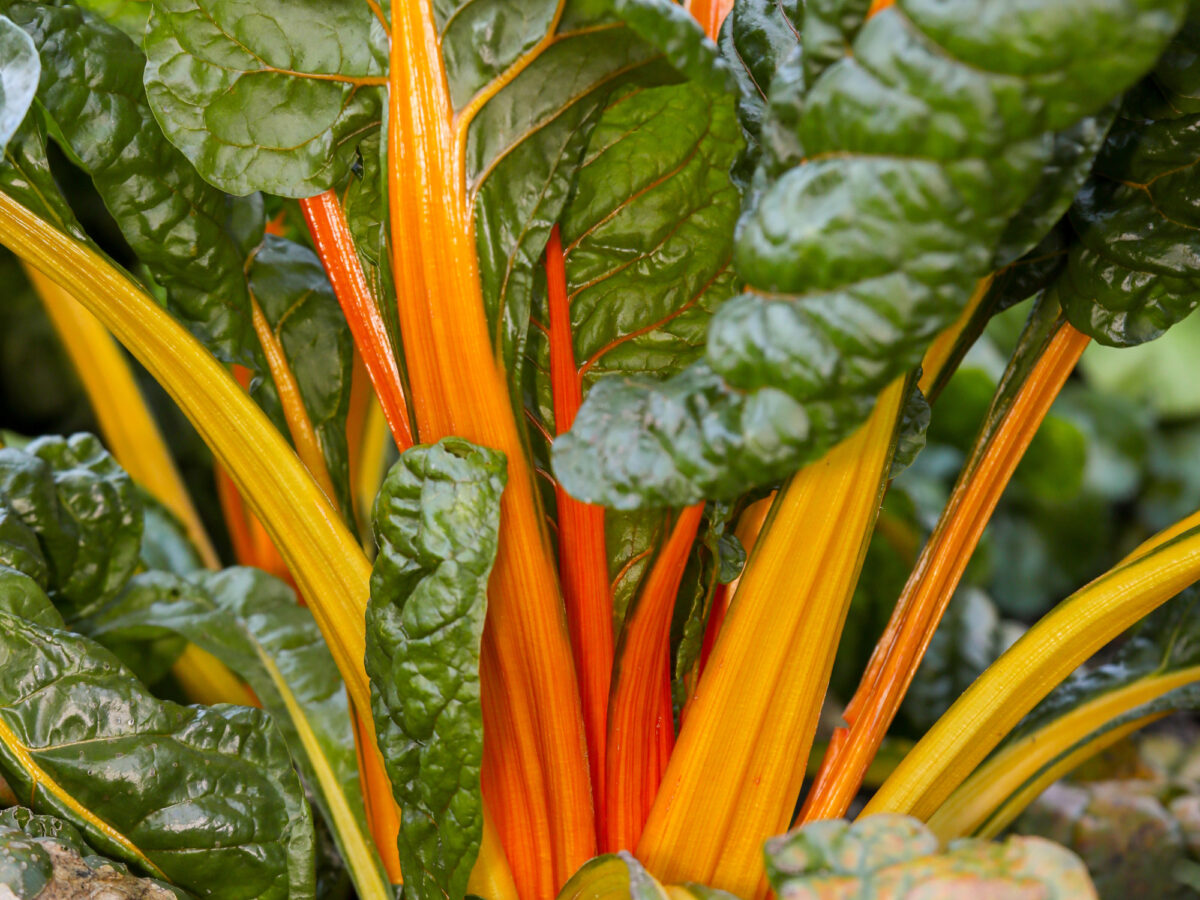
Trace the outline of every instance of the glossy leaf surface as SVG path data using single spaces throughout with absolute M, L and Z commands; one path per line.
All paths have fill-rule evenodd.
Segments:
M 374 519 L 379 552 L 371 578 L 371 598 L 367 613 L 367 670 L 372 682 L 372 704 L 378 739 L 397 802 L 403 811 L 399 847 L 406 891 L 418 898 L 462 898 L 483 837 L 483 813 L 479 779 L 483 753 L 479 671 L 480 648 L 487 605 L 487 584 L 497 550 L 501 495 L 507 478 L 504 455 L 451 437 L 434 445 L 419 445 L 405 452 L 382 484 Z

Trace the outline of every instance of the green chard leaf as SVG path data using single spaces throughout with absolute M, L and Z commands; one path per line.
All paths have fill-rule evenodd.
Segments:
M 40 60 L 37 50 L 29 36 L 19 27 L 6 17 L 0 15 L 0 153 L 21 125 L 33 101 L 40 76 Z
M 503 455 L 454 437 L 429 445 L 420 445 L 403 453 L 386 478 L 376 503 L 375 528 L 379 550 L 372 575 L 367 620 L 366 668 L 372 684 L 372 704 L 378 740 L 396 800 L 404 812 L 398 843 L 406 893 L 419 900 L 442 897 L 462 900 L 478 852 L 483 827 L 480 770 L 482 759 L 482 714 L 479 689 L 479 656 L 487 603 L 487 584 L 497 549 L 501 497 L 508 472 Z
M 34 534 L 46 567 L 40 586 L 48 591 L 63 614 L 70 620 L 94 610 L 119 591 L 138 566 L 143 523 L 140 497 L 130 478 L 92 435 L 79 434 L 70 438 L 46 437 L 31 442 L 24 451 L 0 448 L 0 510 L 8 510 L 26 527 L 15 543 L 29 551 L 29 531 Z M 0 529 L 8 517 L 8 512 L 0 511 Z M 18 564 L 20 570 L 38 577 L 38 573 Z
M 125 238 L 156 284 L 165 289 L 171 311 L 223 360 L 262 368 L 250 318 L 243 269 L 248 249 L 256 244 L 262 232 L 261 206 L 231 199 L 205 182 L 180 153 L 166 140 L 150 109 L 141 80 L 146 61 L 137 46 L 121 31 L 67 0 L 52 3 L 29 0 L 1 0 L 0 10 L 29 33 L 43 58 L 37 101 L 50 134 L 73 162 L 89 174 Z
M 379 125 L 383 101 L 387 54 L 386 30 L 367 3 L 331 3 L 321 0 L 154 0 L 145 36 L 147 97 L 169 138 L 209 181 L 231 194 L 244 195 L 259 190 L 286 197 L 307 197 L 332 187 L 344 179 L 362 136 Z
M 184 707 L 154 698 L 112 654 L 85 637 L 38 624 L 0 607 L 0 772 L 19 798 L 36 811 L 51 813 L 72 823 L 99 851 L 202 896 L 282 898 L 313 897 L 313 834 L 311 816 L 285 743 L 265 712 L 241 707 Z
M 1054 289 L 1074 326 L 1103 344 L 1126 347 L 1156 338 L 1200 304 L 1200 104 L 1194 99 L 1200 92 L 1200 69 L 1194 65 L 1196 41 L 1200 38 L 1200 8 L 1194 4 L 1188 21 L 1143 85 L 1130 92 L 1096 160 L 1094 171 L 1070 210 L 1070 223 L 1078 238 L 1070 252 L 1065 270 Z
M 776 140 L 760 168 L 739 225 L 734 250 L 734 269 L 752 289 L 721 306 L 710 325 L 705 360 L 664 383 L 614 379 L 592 391 L 571 432 L 555 444 L 554 467 L 563 487 L 582 500 L 621 507 L 690 503 L 706 496 L 720 498 L 784 477 L 847 434 L 867 416 L 879 389 L 917 364 L 932 338 L 959 315 L 980 277 L 986 275 L 1011 219 L 1022 212 L 1054 150 L 1053 136 L 1096 114 L 1151 67 L 1183 19 L 1183 0 L 1145 0 L 1116 7 L 1098 0 L 1040 0 L 1024 5 L 1021 16 L 1004 15 L 981 0 L 950 4 L 926 0 L 903 0 L 873 16 L 856 34 L 851 53 L 825 69 L 809 88 L 797 77 L 774 78 L 767 116 L 791 137 L 792 151 Z
M 196 644 L 244 678 L 283 736 L 356 881 L 373 880 L 377 889 L 361 894 L 378 897 L 382 877 L 366 827 L 348 701 L 340 675 L 310 611 L 298 604 L 291 587 L 257 569 L 235 567 L 218 572 L 196 572 L 184 577 L 154 571 L 135 576 L 122 594 L 86 623 L 88 635 L 106 646 L 160 640 L 167 635 Z
M 921 821 L 905 816 L 887 814 L 865 817 L 852 824 L 843 820 L 815 821 L 768 842 L 765 851 L 768 879 L 781 900 L 867 900 L 871 898 L 919 896 L 931 900 L 950 900 L 965 896 L 1018 896 L 1026 892 L 1050 900 L 1097 897 L 1084 864 L 1072 852 L 1041 838 L 1012 837 L 997 846 L 981 840 L 959 840 L 940 853 L 938 839 Z

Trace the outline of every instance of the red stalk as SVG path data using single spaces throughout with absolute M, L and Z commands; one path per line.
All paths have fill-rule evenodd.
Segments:
M 601 836 L 603 853 L 636 848 L 668 763 L 674 741 L 669 664 L 669 629 L 675 600 L 690 551 L 702 517 L 704 503 L 683 509 L 651 570 L 635 608 L 623 632 L 612 688 L 608 728 L 606 830 Z
M 604 834 L 607 712 L 614 651 L 612 595 L 608 577 L 603 507 L 580 502 L 556 485 L 559 569 L 576 672 L 582 702 L 592 784 L 597 834 Z M 582 385 L 575 358 L 565 274 L 565 262 L 558 224 L 554 226 L 547 244 L 545 266 L 548 288 L 550 369 L 556 433 L 561 435 L 571 427 L 582 401 Z
M 414 442 L 399 368 L 386 326 L 367 282 L 350 233 L 342 206 L 335 192 L 331 189 L 319 195 L 299 201 L 313 241 L 349 325 L 355 345 L 358 349 L 398 448 L 402 451 L 412 446 Z

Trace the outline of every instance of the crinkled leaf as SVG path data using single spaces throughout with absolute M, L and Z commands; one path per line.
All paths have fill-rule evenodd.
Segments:
M 773 0 L 741 0 L 735 3 L 725 18 L 719 37 L 720 50 L 733 75 L 737 89 L 736 101 L 739 120 L 749 139 L 748 156 L 755 162 L 758 156 L 758 140 L 760 136 L 770 88 L 777 69 L 799 48 L 806 9 L 805 5 L 791 0 L 784 2 Z
M 802 39 L 803 43 L 805 77 L 810 84 L 827 68 L 852 51 L 853 40 L 865 21 L 870 7 L 870 0 L 809 0 L 805 5 Z
M 813 822 L 766 843 L 767 876 L 781 900 L 887 900 L 918 896 L 932 900 L 947 900 L 967 896 L 1024 897 L 1029 891 L 1046 900 L 1096 898 L 1095 890 L 1082 862 L 1071 852 L 1044 839 L 1013 837 L 998 845 L 978 840 L 957 841 L 940 853 L 938 838 L 917 819 L 889 814 L 868 816 L 852 824 L 840 819 Z
M 70 438 L 44 437 L 29 444 L 26 451 L 0 448 L 0 496 L 21 521 L 34 532 L 49 568 L 45 587 L 68 619 L 85 614 L 118 593 L 138 565 L 142 531 L 142 512 L 139 494 L 130 479 L 93 436 L 80 433 Z
M 284 353 L 321 448 L 325 463 L 338 495 L 336 499 L 348 519 L 352 519 L 346 423 L 349 408 L 354 349 L 350 331 L 320 260 L 312 250 L 295 242 L 268 234 L 252 256 L 247 270 L 250 291 Z
M 434 445 L 421 445 L 404 452 L 386 478 L 377 501 L 374 526 L 379 549 L 371 579 L 371 597 L 367 613 L 366 667 L 372 683 L 372 706 L 379 743 L 396 800 L 404 812 L 398 844 L 406 892 L 419 900 L 442 897 L 461 900 L 478 852 L 483 827 L 480 770 L 482 759 L 482 714 L 479 689 L 479 656 L 487 603 L 487 584 L 497 549 L 501 498 L 508 472 L 503 454 L 449 437 Z
M 355 878 L 379 879 L 379 872 L 357 869 L 365 861 L 374 870 L 375 863 L 365 822 L 349 709 L 344 685 L 311 613 L 299 604 L 289 586 L 260 570 L 232 567 L 220 572 L 196 572 L 184 578 L 157 571 L 135 576 L 121 595 L 87 623 L 89 634 L 105 645 L 160 639 L 164 633 L 198 645 L 245 679 L 284 737 Z
M 607 0 L 618 17 L 628 25 L 632 31 L 652 46 L 660 50 L 675 69 L 692 83 L 713 93 L 713 100 L 734 86 L 727 63 L 721 57 L 714 42 L 707 37 L 699 24 L 684 7 L 670 0 Z
M 1070 222 L 1077 235 L 1065 272 L 1055 287 L 1073 325 L 1100 342 L 1125 347 L 1154 339 L 1200 304 L 1200 160 L 1200 114 L 1194 106 L 1176 101 L 1200 92 L 1200 69 L 1180 63 L 1195 58 L 1195 42 L 1200 32 L 1200 11 L 1198 7 L 1141 91 L 1131 92 L 1097 158 L 1093 175 L 1078 196 L 1070 212 Z
M 88 173 L 127 241 L 156 283 L 165 289 L 172 312 L 223 359 L 256 367 L 258 357 L 242 273 L 247 250 L 257 243 L 262 227 L 261 208 L 255 204 L 233 200 L 205 182 L 164 136 L 150 110 L 142 81 L 145 60 L 137 46 L 122 32 L 70 2 L 42 3 L 29 0 L 4 0 L 0 9 L 30 34 L 40 51 L 43 66 L 37 101 L 50 126 L 50 133 L 73 161 Z
M 865 418 L 880 387 L 915 366 L 933 337 L 959 315 L 980 277 L 986 274 L 999 241 L 1042 177 L 1052 143 L 1047 137 L 1091 116 L 1150 68 L 1183 19 L 1182 0 L 1145 0 L 1116 7 L 1100 0 L 1040 0 L 1023 5 L 1021 16 L 1003 15 L 981 0 L 949 4 L 926 0 L 904 0 L 872 17 L 857 34 L 851 54 L 830 65 L 807 90 L 803 78 L 774 79 L 770 112 L 800 152 L 765 162 L 738 230 L 733 261 L 740 276 L 754 289 L 721 306 L 710 325 L 705 363 L 662 384 L 630 383 L 592 393 L 569 436 L 556 443 L 555 468 L 563 486 L 581 499 L 615 505 L 685 504 L 705 496 L 722 497 L 776 478 L 814 458 Z M 756 407 L 769 406 L 779 418 L 776 427 L 729 429 L 729 424 L 757 424 Z
M 41 626 L 0 610 L 0 771 L 17 796 L 35 810 L 60 816 L 81 830 L 98 850 L 205 897 L 309 898 L 313 896 L 313 835 L 310 814 L 284 741 L 264 712 L 240 707 L 184 707 L 154 698 L 106 649 L 78 635 Z
M 364 132 L 379 126 L 387 52 L 386 33 L 367 3 L 328 3 L 323 0 L 154 0 L 145 38 L 147 96 L 168 136 L 206 178 L 227 192 L 240 196 L 260 189 L 286 197 L 309 197 L 342 181 Z
M 25 32 L 6 17 L 0 15 L 0 152 L 3 152 L 8 142 L 16 132 L 27 113 L 35 95 L 40 75 L 40 60 L 33 42 Z

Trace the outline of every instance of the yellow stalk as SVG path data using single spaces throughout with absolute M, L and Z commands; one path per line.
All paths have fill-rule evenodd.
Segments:
M 389 428 L 380 403 L 372 396 L 367 408 L 354 482 L 355 494 L 364 522 L 369 521 L 374 503 L 384 477 L 384 463 L 387 447 Z
M 638 856 L 662 882 L 697 881 L 749 898 L 765 894 L 761 841 L 787 827 L 802 778 L 837 643 L 876 513 L 905 387 L 902 378 L 884 392 L 867 424 L 822 459 L 802 470 L 782 489 L 756 545 L 703 675 L 638 848 Z
M 1169 710 L 1142 717 L 1112 729 L 1098 736 L 1093 740 L 1077 748 L 1040 774 L 1007 799 L 977 832 L 977 837 L 990 840 L 998 836 L 1023 811 L 1052 784 L 1072 771 L 1094 756 L 1140 729 L 1169 715 Z
M 36 268 L 25 265 L 25 270 L 37 292 L 79 376 L 108 446 L 126 472 L 179 519 L 206 566 L 218 569 L 219 561 L 156 423 L 146 406 L 131 370 L 118 346 L 101 323 L 66 291 Z
M 249 706 L 260 706 L 259 700 L 251 689 L 215 656 L 194 644 L 188 643 L 172 667 L 172 672 L 187 697 L 193 702 L 208 705 L 227 703 Z
M 1070 673 L 1104 645 L 1200 577 L 1200 527 L 1177 536 L 1135 560 L 1117 566 L 1058 605 L 983 673 L 923 738 L 866 806 L 864 813 L 901 812 L 925 819 L 935 812 L 1023 716 Z
M 370 564 L 337 513 L 287 443 L 221 364 L 159 305 L 95 251 L 65 235 L 8 196 L 0 193 L 0 243 L 46 275 L 92 312 L 172 396 L 230 476 L 279 549 L 317 621 L 344 680 L 364 736 L 359 749 L 368 755 L 372 769 L 382 771 L 371 712 L 369 683 L 365 671 L 365 611 L 369 593 Z M 377 848 L 391 872 L 395 870 L 395 846 L 377 842 Z M 480 868 L 507 867 L 507 861 L 492 854 L 480 856 Z M 503 885 L 503 870 L 483 876 Z
M 219 568 L 220 563 L 184 485 L 160 431 L 145 402 L 123 353 L 103 325 L 65 290 L 37 269 L 25 264 L 26 271 L 81 380 L 108 447 L 128 474 L 178 518 L 207 568 Z M 191 701 L 205 704 L 228 703 L 258 705 L 254 695 L 239 678 L 211 654 L 189 643 L 171 670 Z
M 929 819 L 929 825 L 943 841 L 974 834 L 987 822 L 991 828 L 990 817 L 1013 797 L 1043 768 L 1110 721 L 1177 688 L 1200 680 L 1200 665 L 1161 675 L 1144 678 L 1094 698 L 1007 746 L 977 769 Z M 1096 753 L 1102 747 L 1089 744 Z

